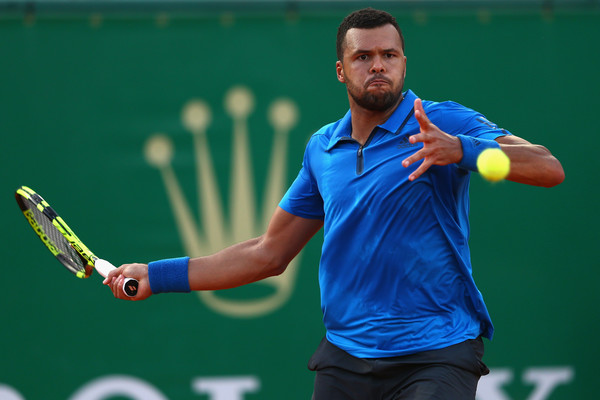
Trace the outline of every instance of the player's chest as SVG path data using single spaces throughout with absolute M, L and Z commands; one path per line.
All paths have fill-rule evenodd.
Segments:
M 363 146 L 349 137 L 343 138 L 329 151 L 323 152 L 317 163 L 311 168 L 317 180 L 321 194 L 325 197 L 338 194 L 351 196 L 359 192 L 365 192 L 379 190 L 391 190 L 399 185 L 408 182 L 408 176 L 419 166 L 414 164 L 406 168 L 402 166 L 402 161 L 422 148 L 422 144 L 411 144 L 408 139 L 410 134 L 397 135 L 390 134 L 375 137 Z

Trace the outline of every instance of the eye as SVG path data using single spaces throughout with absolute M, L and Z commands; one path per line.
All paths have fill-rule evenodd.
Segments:
M 368 58 L 369 57 L 365 54 L 361 54 L 363 55 L 358 56 L 358 59 L 362 61 L 366 61 Z
M 396 56 L 392 53 L 387 53 L 386 52 L 385 57 L 389 59 L 394 57 Z

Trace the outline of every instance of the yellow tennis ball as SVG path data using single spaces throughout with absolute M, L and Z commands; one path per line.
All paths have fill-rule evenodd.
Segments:
M 509 174 L 510 168 L 510 160 L 506 154 L 501 149 L 495 148 L 487 148 L 477 157 L 477 167 L 481 175 L 488 181 L 495 182 L 502 180 Z

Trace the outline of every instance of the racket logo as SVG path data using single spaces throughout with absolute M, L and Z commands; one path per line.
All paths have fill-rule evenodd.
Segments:
M 137 295 L 137 291 L 139 286 L 137 282 L 133 283 L 133 282 L 126 284 L 124 289 L 127 295 L 128 294 L 130 296 L 135 296 L 136 293 Z
M 23 213 L 31 226 L 42 241 L 55 257 L 56 256 L 61 253 L 60 251 L 46 234 L 42 227 L 36 220 L 32 210 L 28 209 L 22 212 Z
M 289 184 L 286 180 L 287 170 L 288 137 L 293 128 L 297 125 L 299 112 L 295 103 L 287 98 L 275 99 L 268 108 L 267 119 L 274 132 L 261 207 L 255 205 L 256 200 L 251 147 L 258 140 L 250 140 L 249 127 L 249 117 L 254 111 L 255 101 L 253 93 L 247 87 L 237 86 L 230 89 L 225 95 L 225 111 L 232 119 L 231 144 L 227 141 L 225 132 L 215 132 L 215 136 L 221 138 L 219 144 L 231 149 L 231 179 L 228 183 L 230 200 L 228 217 L 224 214 L 216 170 L 212 160 L 208 137 L 212 116 L 212 109 L 205 101 L 197 99 L 190 100 L 183 107 L 181 115 L 183 126 L 191 133 L 195 162 L 199 223 L 180 188 L 191 184 L 180 185 L 172 166 L 174 152 L 172 140 L 166 134 L 155 134 L 148 139 L 144 148 L 144 154 L 148 163 L 159 170 L 166 190 L 186 254 L 193 256 L 200 256 L 212 253 L 230 245 L 262 234 L 267 227 L 271 214 L 278 204 Z M 227 316 L 239 318 L 254 318 L 271 313 L 283 306 L 290 298 L 294 290 L 301 254 L 290 263 L 285 274 L 254 283 L 249 286 L 268 286 L 267 295 L 253 298 L 227 298 L 227 293 L 206 291 L 197 292 L 201 301 L 214 311 Z M 265 293 L 264 289 L 255 292 Z

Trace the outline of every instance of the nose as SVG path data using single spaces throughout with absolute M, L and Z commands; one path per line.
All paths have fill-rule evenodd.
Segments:
M 373 62 L 370 69 L 371 73 L 380 73 L 385 72 L 385 67 L 383 62 L 383 58 L 378 55 L 372 58 Z

